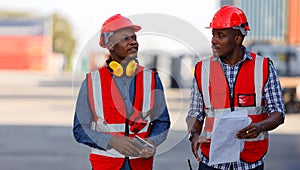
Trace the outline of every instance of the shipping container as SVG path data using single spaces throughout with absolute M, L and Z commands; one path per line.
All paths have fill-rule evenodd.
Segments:
M 47 68 L 47 56 L 48 58 L 51 51 L 51 37 L 45 36 L 0 36 L 0 69 L 21 69 L 42 70 Z
M 297 45 L 300 44 L 300 20 L 299 22 L 300 16 L 300 1 L 298 0 L 289 0 L 289 15 L 288 13 L 289 18 L 289 22 L 288 43 L 293 45 Z
M 245 12 L 251 29 L 245 41 L 246 43 L 259 42 L 283 43 L 285 43 L 287 38 L 288 27 L 287 26 L 288 22 L 287 17 L 287 0 L 245 0 L 235 4 L 239 5 L 241 9 Z
M 0 69 L 37 69 L 41 70 L 47 69 L 48 65 L 47 66 L 48 58 L 52 52 L 52 20 L 48 18 L 23 18 L 1 17 L 0 20 Z

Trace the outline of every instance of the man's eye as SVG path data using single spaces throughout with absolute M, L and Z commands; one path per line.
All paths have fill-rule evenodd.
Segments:
M 225 36 L 222 34 L 218 34 L 218 35 L 219 38 L 223 38 Z
M 123 38 L 122 40 L 124 41 L 128 41 L 131 40 L 129 39 L 136 40 L 136 35 L 132 35 L 134 36 L 128 36 Z

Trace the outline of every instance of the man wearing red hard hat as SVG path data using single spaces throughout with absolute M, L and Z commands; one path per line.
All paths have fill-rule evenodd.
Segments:
M 151 170 L 153 167 L 153 157 L 157 147 L 166 139 L 170 125 L 169 115 L 165 100 L 162 84 L 157 72 L 139 65 L 137 60 L 138 50 L 138 42 L 135 32 L 139 31 L 141 27 L 133 24 L 129 19 L 119 14 L 116 14 L 105 21 L 101 29 L 99 46 L 109 49 L 110 55 L 106 65 L 95 71 L 88 73 L 81 86 L 77 100 L 74 121 L 73 133 L 77 142 L 82 143 L 91 147 L 90 159 L 93 170 Z
M 275 129 L 284 122 L 285 115 L 281 89 L 277 74 L 271 60 L 248 51 L 243 45 L 243 41 L 247 33 L 250 29 L 246 16 L 242 10 L 234 6 L 222 6 L 215 14 L 209 27 L 212 31 L 211 45 L 213 56 L 198 62 L 195 68 L 195 73 L 191 93 L 191 100 L 190 109 L 186 120 L 190 134 L 191 148 L 194 155 L 199 162 L 199 170 L 204 170 L 223 169 L 227 170 L 240 169 L 247 169 L 260 170 L 264 169 L 264 162 L 268 147 L 268 131 Z M 236 118 L 243 118 L 242 114 L 246 118 L 238 120 L 249 120 L 246 125 L 236 130 L 232 130 L 240 123 L 233 120 Z M 231 149 L 236 143 L 239 144 L 234 151 Z M 237 122 L 230 124 L 224 125 L 226 122 Z M 199 156 L 198 152 L 199 147 L 201 151 Z M 223 129 L 217 128 L 222 125 Z

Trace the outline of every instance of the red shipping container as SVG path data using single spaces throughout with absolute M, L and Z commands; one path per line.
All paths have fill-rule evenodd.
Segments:
M 289 29 L 288 36 L 288 43 L 291 44 L 295 45 L 300 44 L 300 20 L 299 22 L 300 16 L 300 1 L 298 0 L 289 0 L 289 15 L 288 13 L 289 19 L 289 26 L 288 31 Z

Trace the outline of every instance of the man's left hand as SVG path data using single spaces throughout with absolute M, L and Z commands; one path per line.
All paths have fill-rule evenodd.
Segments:
M 236 137 L 240 139 L 244 139 L 247 138 L 245 139 L 253 138 L 257 137 L 262 131 L 261 124 L 259 123 L 251 123 L 250 125 L 244 128 L 237 132 Z

